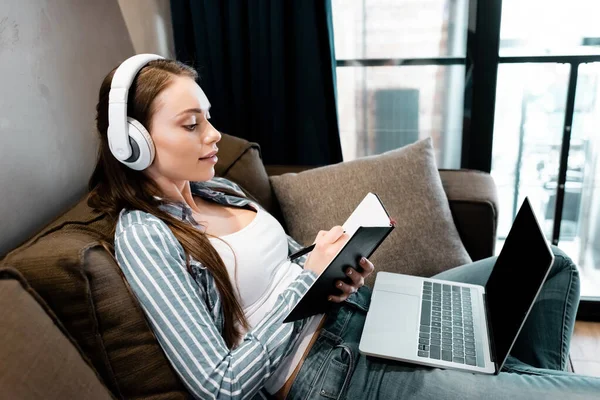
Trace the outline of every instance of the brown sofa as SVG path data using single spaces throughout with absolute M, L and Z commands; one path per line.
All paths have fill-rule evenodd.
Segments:
M 0 375 L 0 392 L 10 398 L 40 397 L 51 398 L 68 398 L 64 392 L 57 396 L 56 384 L 64 371 L 81 372 L 80 385 L 69 389 L 73 394 L 81 387 L 81 398 L 115 397 L 121 399 L 173 399 L 190 397 L 172 369 L 147 323 L 139 306 L 122 279 L 113 257 L 102 245 L 103 241 L 113 242 L 107 235 L 114 221 L 90 209 L 85 198 L 0 261 L 0 268 L 4 270 L 0 284 L 0 312 L 4 322 L 7 313 L 16 321 L 27 322 L 18 328 L 22 331 L 42 329 L 35 323 L 49 317 L 54 323 L 54 331 L 45 325 L 43 337 L 57 336 L 62 350 L 47 341 L 37 346 L 28 345 L 37 335 L 28 335 L 26 344 L 18 343 L 26 335 L 11 335 L 12 344 L 4 340 L 0 346 L 0 357 L 8 374 Z M 474 261 L 493 254 L 498 220 L 496 190 L 489 174 L 464 170 L 454 171 L 441 169 L 440 173 L 455 223 L 465 247 Z M 224 134 L 220 146 L 220 160 L 216 167 L 217 175 L 233 180 L 283 223 L 283 219 L 268 176 L 305 169 L 300 167 L 272 166 L 265 168 L 261 161 L 259 145 Z M 40 306 L 31 306 L 32 300 L 22 307 L 37 310 L 15 317 L 14 305 L 29 296 Z M 35 363 L 36 357 L 16 354 L 15 348 L 22 352 L 55 352 L 57 356 L 47 357 L 44 363 Z M 67 363 L 63 355 L 69 353 L 71 357 Z M 105 386 L 98 389 L 98 382 Z

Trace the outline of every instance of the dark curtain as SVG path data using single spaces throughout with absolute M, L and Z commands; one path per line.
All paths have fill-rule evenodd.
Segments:
M 192 65 L 199 71 L 199 83 L 211 102 L 211 123 L 219 130 L 260 144 L 264 164 L 305 165 L 324 165 L 342 161 L 335 96 L 335 60 L 330 0 L 316 0 L 287 1 L 282 0 L 171 0 L 172 16 L 177 59 Z

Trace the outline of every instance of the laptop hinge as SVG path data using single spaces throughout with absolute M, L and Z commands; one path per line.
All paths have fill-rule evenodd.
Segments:
M 490 357 L 496 368 L 496 373 L 498 368 L 498 364 L 496 360 L 495 348 L 495 344 L 494 340 L 493 331 L 491 323 L 490 315 L 487 304 L 487 293 L 483 292 L 483 306 L 486 317 L 486 321 L 488 333 L 490 352 Z

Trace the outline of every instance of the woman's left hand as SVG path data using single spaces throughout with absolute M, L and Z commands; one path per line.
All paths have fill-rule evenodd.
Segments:
M 360 262 L 360 266 L 363 272 L 358 272 L 355 268 L 350 267 L 346 270 L 346 274 L 351 280 L 353 284 L 349 284 L 343 281 L 339 280 L 335 283 L 337 289 L 341 290 L 343 293 L 340 295 L 330 295 L 327 300 L 338 303 L 345 301 L 349 296 L 357 291 L 364 283 L 365 278 L 369 276 L 374 270 L 373 264 L 367 259 L 363 257 Z

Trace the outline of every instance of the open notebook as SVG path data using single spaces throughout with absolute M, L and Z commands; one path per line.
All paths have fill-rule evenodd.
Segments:
M 337 280 L 343 280 L 350 283 L 350 279 L 346 276 L 345 271 L 349 265 L 358 270 L 360 257 L 369 258 L 394 228 L 395 221 L 390 217 L 378 196 L 373 193 L 369 192 L 342 226 L 350 238 L 320 275 L 283 322 L 289 322 L 326 312 L 332 306 L 331 302 L 327 301 L 327 297 L 337 290 L 334 285 Z

